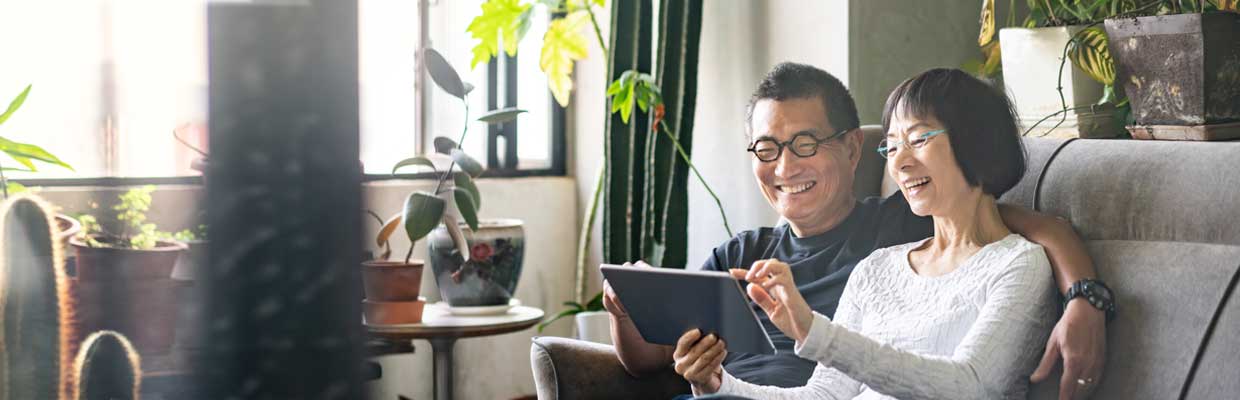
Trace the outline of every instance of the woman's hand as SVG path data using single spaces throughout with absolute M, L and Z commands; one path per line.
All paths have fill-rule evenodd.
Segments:
M 748 271 L 740 269 L 733 269 L 729 271 L 736 279 L 744 279 L 750 283 L 747 290 L 749 295 L 766 313 L 772 322 L 784 333 L 798 342 L 803 342 L 807 336 L 813 320 L 811 309 L 796 287 L 788 264 L 774 259 L 756 261 Z
M 703 337 L 699 329 L 687 331 L 678 341 L 673 355 L 675 371 L 691 384 L 695 395 L 709 394 L 717 392 L 721 386 L 722 376 L 722 363 L 726 355 L 726 344 L 713 334 Z

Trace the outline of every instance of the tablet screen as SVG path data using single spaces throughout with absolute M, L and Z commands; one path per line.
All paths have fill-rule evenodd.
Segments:
M 713 333 L 725 341 L 728 352 L 759 354 L 775 354 L 775 349 L 750 304 L 738 281 L 725 272 L 603 265 L 601 271 L 614 290 L 644 339 L 650 343 L 674 345 L 686 331 L 697 328 L 705 334 Z

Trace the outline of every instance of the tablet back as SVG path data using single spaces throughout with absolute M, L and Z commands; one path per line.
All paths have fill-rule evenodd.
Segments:
M 775 349 L 744 294 L 737 280 L 723 272 L 602 265 L 601 271 L 614 290 L 644 339 L 650 343 L 674 345 L 686 331 L 696 328 L 707 334 L 713 333 L 724 340 L 729 352 L 760 354 L 775 354 Z

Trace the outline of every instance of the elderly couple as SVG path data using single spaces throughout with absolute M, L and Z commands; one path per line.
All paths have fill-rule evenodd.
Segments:
M 1024 397 L 1030 382 L 1045 379 L 1062 358 L 1061 399 L 1086 398 L 1101 378 L 1105 356 L 1105 322 L 1114 309 L 1109 291 L 1097 278 L 1083 244 L 1067 222 L 1017 207 L 997 204 L 996 199 L 1019 181 L 1025 171 L 1025 155 L 1012 106 L 1003 93 L 959 70 L 933 69 L 906 80 L 888 97 L 881 121 L 886 137 L 877 148 L 864 148 L 854 101 L 842 83 L 826 72 L 807 65 L 784 63 L 770 71 L 749 100 L 746 128 L 753 173 L 767 201 L 788 224 L 743 232 L 716 248 L 702 269 L 728 271 L 743 282 L 761 321 L 778 350 L 776 355 L 729 354 L 726 343 L 696 330 L 686 332 L 675 347 L 645 343 L 608 284 L 604 299 L 619 360 L 636 377 L 671 366 L 691 384 L 694 395 L 711 397 L 868 399 L 885 398 L 991 399 Z M 886 198 L 856 199 L 852 192 L 854 173 L 864 151 L 878 151 L 902 192 Z M 1054 319 L 1062 301 L 1064 310 L 1057 324 Z

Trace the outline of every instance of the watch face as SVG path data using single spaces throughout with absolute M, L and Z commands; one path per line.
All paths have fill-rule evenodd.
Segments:
M 1087 296 L 1092 304 L 1098 305 L 1102 301 L 1111 301 L 1111 294 L 1109 290 L 1103 286 L 1091 281 L 1088 281 L 1083 284 L 1082 290 Z

